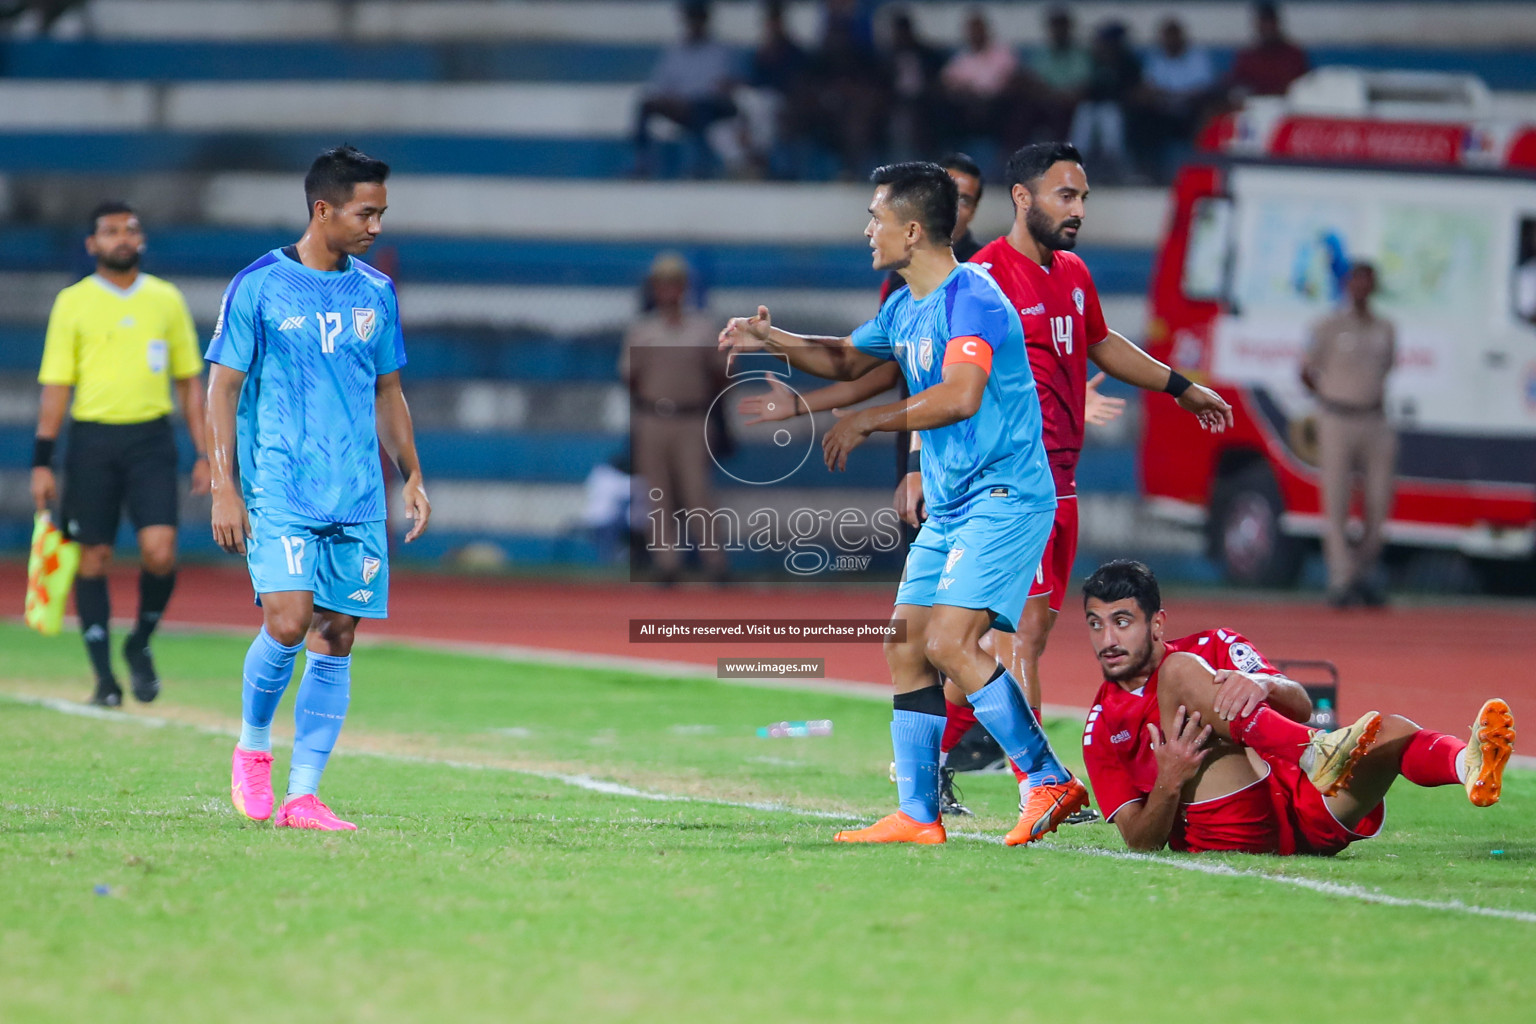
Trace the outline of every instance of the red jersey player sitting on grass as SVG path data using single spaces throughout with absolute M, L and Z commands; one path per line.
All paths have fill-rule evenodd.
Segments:
M 1513 750 L 1514 721 L 1504 700 L 1487 700 L 1477 717 L 1470 744 L 1420 727 L 1403 717 L 1372 712 L 1346 728 L 1324 733 L 1305 726 L 1312 709 L 1304 688 L 1282 676 L 1243 636 L 1223 628 L 1165 641 L 1166 616 L 1152 570 L 1138 561 L 1116 560 L 1099 567 L 1084 585 L 1085 609 L 1092 643 L 1105 677 L 1087 721 L 1083 742 L 1085 762 L 1098 805 L 1132 849 L 1334 855 L 1355 841 L 1379 834 L 1384 814 L 1383 797 L 1399 775 L 1418 786 L 1463 786 L 1472 804 L 1483 808 L 1499 801 L 1502 773 Z

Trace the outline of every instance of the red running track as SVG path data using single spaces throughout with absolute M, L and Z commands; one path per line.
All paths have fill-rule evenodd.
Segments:
M 823 657 L 828 677 L 883 684 L 887 677 L 878 643 L 630 643 L 630 618 L 763 619 L 886 619 L 893 587 L 745 586 L 656 588 L 638 584 L 537 581 L 399 573 L 393 579 L 390 620 L 364 623 L 366 633 L 440 641 L 508 645 L 713 665 L 718 657 Z M 1518 721 L 1536 723 L 1536 690 L 1527 655 L 1536 616 L 1529 605 L 1488 603 L 1339 612 L 1302 600 L 1206 596 L 1168 599 L 1169 627 L 1172 636 L 1223 625 L 1244 634 L 1272 659 L 1330 659 L 1340 668 L 1342 712 L 1349 717 L 1373 708 L 1408 715 L 1427 727 L 1462 734 L 1484 697 L 1498 695 L 1510 701 Z M 166 621 L 256 629 L 260 622 L 242 566 L 183 568 Z M 1099 682 L 1081 617 L 1068 602 L 1041 667 L 1047 703 L 1083 707 L 1089 704 Z M 121 570 L 111 581 L 115 615 L 129 617 L 136 603 L 135 573 Z M 23 566 L 0 564 L 0 592 L 14 594 L 18 612 L 24 585 Z

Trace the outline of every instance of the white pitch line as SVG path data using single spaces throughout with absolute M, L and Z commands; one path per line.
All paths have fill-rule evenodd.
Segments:
M 1456 900 L 1436 901 L 1399 897 L 1355 885 L 1347 885 L 1322 880 L 1235 868 L 1228 864 L 1194 859 L 1178 859 L 1154 854 L 1086 847 L 1051 847 L 1039 847 L 1052 852 L 1067 852 L 1130 862 L 1150 863 L 1219 877 L 1249 878 L 1382 905 L 1437 910 L 1536 923 L 1536 913 L 1478 906 Z M 1001 837 L 980 833 L 950 831 L 949 835 L 976 841 L 1002 844 Z
M 1146 853 L 1085 847 L 1042 846 L 1033 848 L 1038 852 L 1081 855 L 1156 865 L 1218 877 L 1251 879 L 1379 905 L 1422 909 L 1536 923 L 1536 912 L 1484 907 L 1455 900 L 1439 901 L 1395 896 L 1375 890 L 1316 879 L 1235 868 L 1227 864 Z M 775 802 L 737 801 L 643 790 L 591 776 L 354 749 L 337 753 L 375 757 L 390 761 L 509 773 L 543 779 L 599 794 L 666 803 L 694 803 L 793 815 L 824 820 L 857 821 L 864 816 L 793 806 Z M 192 725 L 146 715 L 131 715 L 57 699 L 0 694 L 0 698 L 81 717 L 157 728 L 177 724 L 207 734 L 223 736 L 238 735 L 234 729 Z M 976 842 L 1002 844 L 1002 838 L 991 834 L 950 831 L 948 835 Z

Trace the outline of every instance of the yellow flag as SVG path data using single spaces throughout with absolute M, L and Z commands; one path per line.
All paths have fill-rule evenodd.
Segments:
M 25 621 L 28 626 L 45 635 L 55 635 L 60 631 L 66 603 L 80 562 L 80 549 L 77 543 L 66 540 L 63 534 L 52 522 L 48 512 L 41 512 L 36 515 L 28 565 L 28 578 L 25 605 Z

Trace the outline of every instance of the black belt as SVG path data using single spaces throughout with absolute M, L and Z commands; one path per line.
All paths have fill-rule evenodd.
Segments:
M 652 402 L 637 400 L 634 405 L 635 411 L 665 418 L 688 416 L 701 416 L 706 414 L 710 408 L 710 404 L 680 404 L 668 399 L 663 399 Z
M 1357 406 L 1332 400 L 1317 396 L 1317 402 L 1324 411 L 1332 414 L 1344 416 L 1357 416 L 1380 415 L 1384 414 L 1384 403 L 1380 402 L 1369 406 Z

